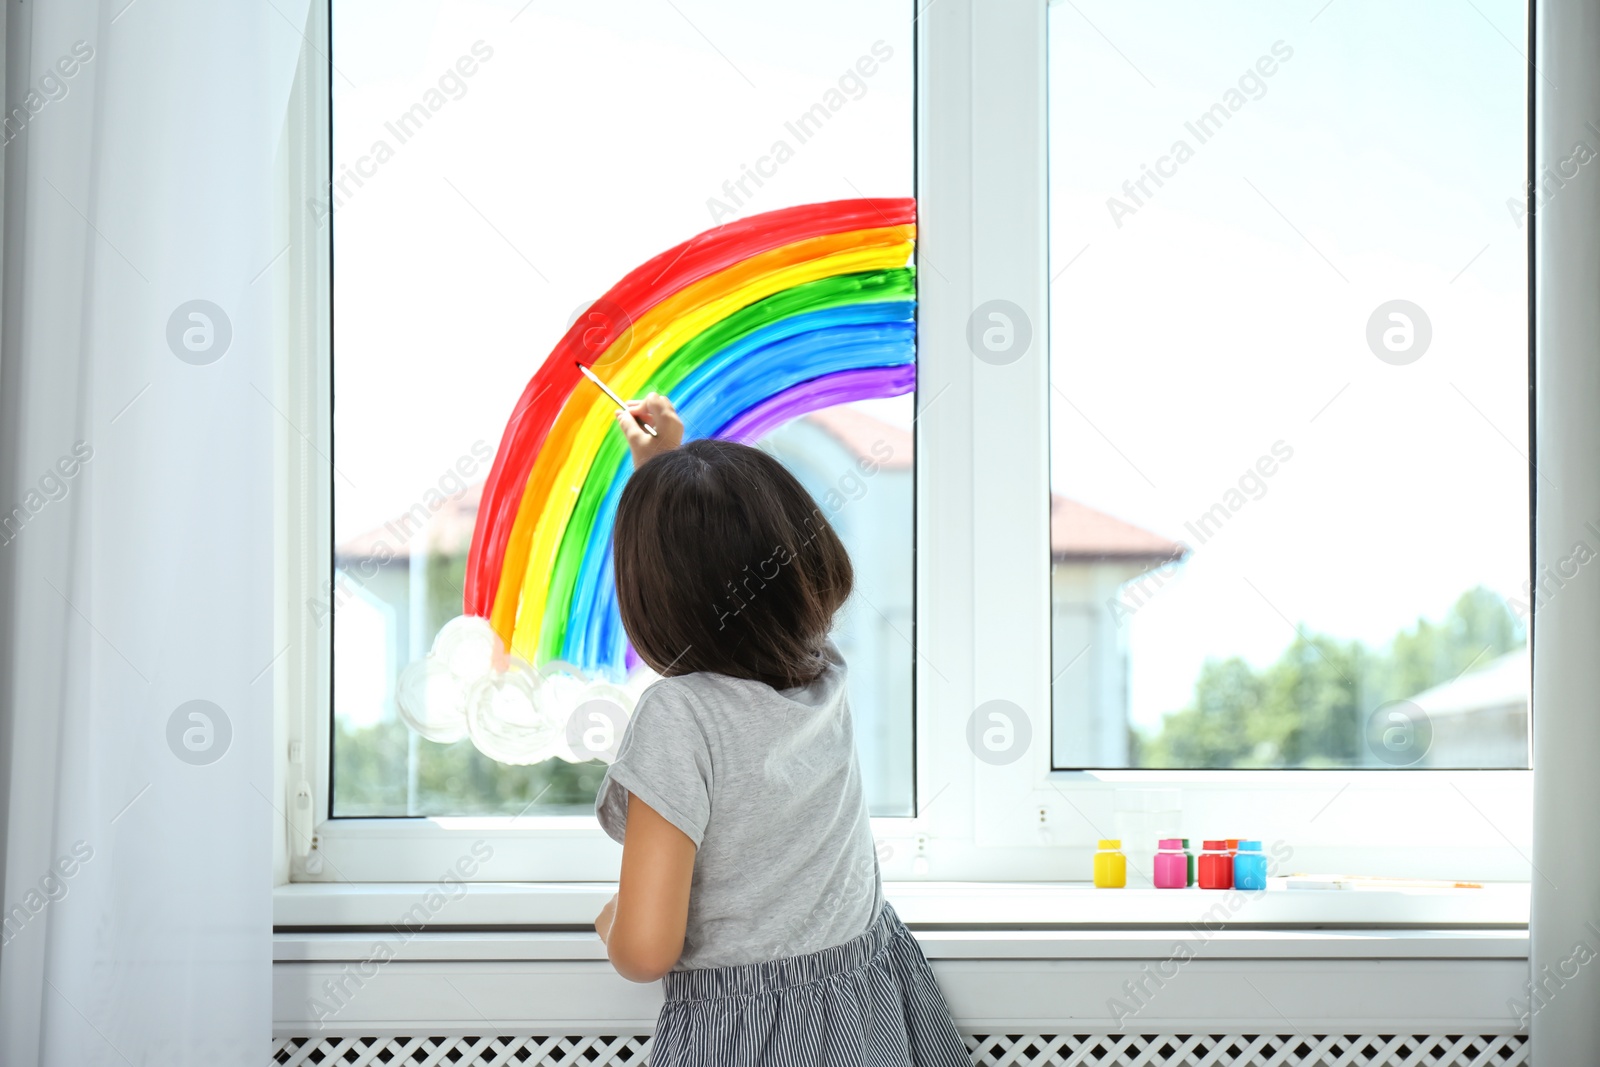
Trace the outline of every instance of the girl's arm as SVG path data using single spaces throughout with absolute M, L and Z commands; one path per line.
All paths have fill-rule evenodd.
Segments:
M 596 929 L 607 946 L 609 959 L 619 974 L 634 982 L 651 982 L 662 978 L 676 964 L 682 952 L 696 848 L 691 838 L 630 792 L 619 891 L 596 920 Z

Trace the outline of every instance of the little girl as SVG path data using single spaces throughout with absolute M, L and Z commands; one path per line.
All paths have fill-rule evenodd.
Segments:
M 843 661 L 828 637 L 833 617 L 852 589 L 852 566 L 844 547 L 810 496 L 783 466 L 761 450 L 718 440 L 682 442 L 683 426 L 668 399 L 653 394 L 617 415 L 634 456 L 635 470 L 619 501 L 614 532 L 615 575 L 622 621 L 639 656 L 663 677 L 644 691 L 596 800 L 599 823 L 624 846 L 619 889 L 594 924 L 618 973 L 634 982 L 664 981 L 665 1000 L 652 1041 L 652 1067 L 776 1065 L 787 1067 L 969 1067 L 970 1061 L 920 947 L 884 899 L 854 745 Z

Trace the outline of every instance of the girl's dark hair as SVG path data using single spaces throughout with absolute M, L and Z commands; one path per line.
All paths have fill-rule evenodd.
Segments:
M 629 479 L 619 501 L 614 530 L 615 577 L 622 623 L 642 660 L 663 676 L 703 671 L 760 681 L 780 690 L 808 684 L 823 672 L 822 648 L 834 616 L 851 592 L 854 574 L 847 551 L 813 499 L 784 465 L 758 448 L 703 438 L 648 460 Z

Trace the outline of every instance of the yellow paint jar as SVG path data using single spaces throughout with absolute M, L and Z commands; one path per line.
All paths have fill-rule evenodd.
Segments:
M 1098 888 L 1124 888 L 1126 884 L 1126 858 L 1121 849 L 1121 842 L 1117 839 L 1104 839 L 1098 841 L 1098 848 L 1093 861 L 1093 873 L 1094 885 Z

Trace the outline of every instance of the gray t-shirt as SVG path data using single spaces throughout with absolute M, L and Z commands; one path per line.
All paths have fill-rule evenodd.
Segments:
M 598 794 L 595 813 L 610 837 L 623 842 L 629 791 L 685 833 L 697 845 L 684 950 L 675 969 L 696 969 L 759 962 L 812 952 L 846 942 L 866 931 L 884 898 L 856 754 L 842 658 L 829 643 L 827 671 L 808 687 L 779 691 L 762 683 L 703 672 L 659 680 L 644 691 Z

